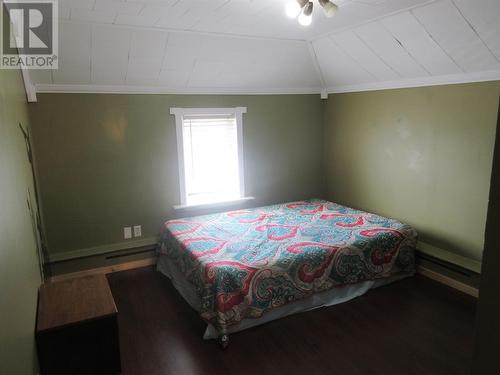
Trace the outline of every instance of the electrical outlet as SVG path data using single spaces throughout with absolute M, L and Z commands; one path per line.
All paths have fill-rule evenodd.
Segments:
M 123 228 L 124 230 L 124 239 L 128 239 L 132 238 L 132 228 L 130 227 L 125 227 Z
M 141 237 L 142 235 L 142 229 L 141 225 L 137 225 L 133 227 L 134 233 L 134 237 Z

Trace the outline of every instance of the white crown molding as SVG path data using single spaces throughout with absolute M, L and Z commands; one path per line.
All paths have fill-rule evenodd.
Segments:
M 463 73 L 459 74 L 428 77 L 390 81 L 366 83 L 332 87 L 327 88 L 327 92 L 331 94 L 340 93 L 371 91 L 393 89 L 432 86 L 454 84 L 472 83 L 476 82 L 495 81 L 500 80 L 500 70 L 492 70 L 494 71 L 489 71 L 470 73 Z
M 32 80 L 31 81 L 31 76 L 29 73 L 29 69 L 26 69 L 22 64 L 19 69 L 20 69 L 23 80 L 26 95 L 28 103 L 29 102 L 37 102 L 36 93 L 36 88 Z M 17 45 L 17 41 L 15 38 L 14 41 L 16 45 L 17 55 L 19 55 L 19 49 Z
M 28 103 L 29 102 L 37 102 L 37 101 L 36 92 L 37 94 L 36 88 L 31 79 L 31 76 L 28 69 L 24 68 L 21 68 L 21 72 L 24 84 L 26 94 Z
M 161 94 L 184 95 L 286 95 L 309 94 L 327 94 L 383 90 L 405 88 L 479 82 L 500 80 L 500 70 L 490 71 L 408 79 L 391 81 L 365 83 L 361 84 L 330 87 L 325 92 L 321 87 L 311 88 L 265 88 L 261 89 L 257 88 L 253 89 L 243 88 L 177 88 L 157 86 L 115 85 L 75 84 L 38 84 L 34 86 L 31 96 L 36 102 L 36 93 L 78 93 L 111 94 Z M 27 94 L 29 86 L 27 86 Z
M 260 89 L 242 88 L 182 88 L 177 88 L 157 86 L 119 85 L 74 84 L 36 84 L 36 93 L 87 93 L 110 94 L 166 94 L 189 95 L 283 95 L 306 94 L 319 94 L 322 88 L 264 88 Z
M 36 93 L 36 89 L 35 85 L 31 79 L 31 76 L 28 69 L 21 65 L 19 69 L 20 69 L 24 85 L 26 95 L 28 103 L 29 102 L 37 102 Z M 14 38 L 14 41 L 16 44 L 17 55 L 19 55 L 19 49 L 17 46 L 17 42 Z

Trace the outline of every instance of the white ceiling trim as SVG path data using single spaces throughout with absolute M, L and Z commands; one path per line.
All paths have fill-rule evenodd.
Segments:
M 37 93 L 35 85 L 33 83 L 28 69 L 22 67 L 21 70 L 23 80 L 26 94 L 28 103 L 29 102 L 37 102 L 37 100 L 36 93 Z
M 37 84 L 35 87 L 36 93 L 82 93 L 113 94 L 160 94 L 183 95 L 286 95 L 309 94 L 321 94 L 324 89 L 320 88 L 277 88 L 264 90 L 243 88 L 180 88 L 139 86 L 125 85 L 127 86 L 107 85 L 61 84 Z M 370 83 L 332 87 L 326 89 L 327 94 L 370 91 L 392 89 L 468 83 L 500 80 L 500 70 L 492 71 L 449 75 Z
M 329 94 L 354 92 L 371 91 L 391 89 L 406 88 L 430 86 L 453 84 L 458 84 L 478 82 L 493 81 L 500 80 L 500 70 L 491 71 L 468 73 L 418 78 L 410 79 L 360 84 L 331 87 L 326 90 Z
M 29 71 L 24 65 L 21 65 L 20 69 L 23 81 L 25 91 L 27 100 L 29 102 L 37 102 L 36 94 L 37 92 Z M 14 41 L 16 45 L 17 54 L 19 55 L 20 54 L 19 49 L 17 46 L 17 41 L 15 38 Z
M 36 93 L 86 93 L 109 94 L 161 94 L 184 95 L 284 95 L 307 94 L 321 94 L 322 87 L 312 88 L 277 88 L 259 89 L 237 88 L 198 88 L 194 87 L 184 88 L 180 88 L 125 85 L 106 85 L 84 84 L 36 84 Z

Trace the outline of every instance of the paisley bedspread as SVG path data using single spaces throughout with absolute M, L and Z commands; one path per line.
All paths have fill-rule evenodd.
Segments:
M 193 285 L 201 301 L 200 316 L 213 325 L 223 334 L 227 328 L 245 319 L 257 318 L 269 310 L 283 305 L 338 286 L 400 274 L 412 274 L 414 270 L 414 251 L 418 235 L 411 227 L 394 220 L 345 207 L 322 199 L 296 202 L 168 221 L 163 226 L 158 251 L 169 258 Z

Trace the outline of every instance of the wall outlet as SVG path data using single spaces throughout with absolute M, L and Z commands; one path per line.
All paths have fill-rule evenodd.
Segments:
M 135 225 L 137 226 L 133 226 L 134 233 L 134 237 L 141 237 L 142 235 L 142 229 L 141 225 Z
M 132 228 L 130 227 L 125 227 L 123 228 L 124 230 L 124 239 L 128 239 L 132 238 Z

